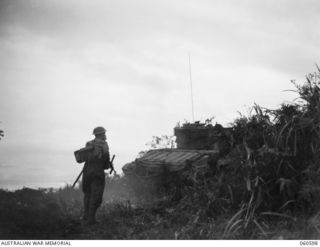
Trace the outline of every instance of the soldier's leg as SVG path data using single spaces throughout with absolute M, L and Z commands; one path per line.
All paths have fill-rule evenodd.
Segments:
M 91 186 L 90 181 L 88 177 L 83 177 L 82 187 L 84 195 L 83 201 L 84 199 L 84 209 L 83 220 L 85 220 L 85 221 L 89 219 L 89 209 L 90 205 L 91 191 Z
M 105 184 L 105 183 L 104 179 L 98 178 L 99 179 L 94 179 L 91 184 L 91 193 L 89 209 L 89 221 L 93 223 L 97 222 L 96 221 L 95 218 L 96 212 L 99 206 L 101 205 L 102 201 Z
M 89 213 L 90 197 L 90 193 L 85 193 L 84 196 L 84 209 L 83 220 L 88 220 L 89 218 Z

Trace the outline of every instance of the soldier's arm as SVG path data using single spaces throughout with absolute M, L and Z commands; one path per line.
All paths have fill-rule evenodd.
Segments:
M 110 167 L 110 156 L 108 144 L 106 143 L 103 148 L 104 149 L 103 152 L 103 159 L 105 163 L 105 169 L 111 168 Z

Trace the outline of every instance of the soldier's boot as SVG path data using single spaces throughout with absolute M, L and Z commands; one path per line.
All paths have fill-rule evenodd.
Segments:
M 99 223 L 96 221 L 95 214 L 96 216 L 97 207 L 90 207 L 88 221 L 88 223 L 92 225 L 93 224 Z
M 93 225 L 98 223 L 96 220 L 95 216 L 90 216 L 87 222 L 88 222 L 89 225 Z
M 84 221 L 88 221 L 89 219 L 89 214 L 88 210 L 85 209 L 84 212 L 82 219 Z

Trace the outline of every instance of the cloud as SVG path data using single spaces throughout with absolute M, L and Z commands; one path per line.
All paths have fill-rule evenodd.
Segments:
M 69 1 L 65 3 L 58 1 L 28 1 L 3 1 L 0 30 L 6 30 L 7 37 L 23 30 L 36 38 L 45 37 L 48 42 L 48 48 L 82 57 L 95 46 L 100 46 L 114 47 L 119 54 L 123 49 L 126 55 L 140 57 L 142 50 L 156 50 L 160 54 L 166 49 L 173 49 L 172 44 L 177 44 L 180 49 L 189 50 L 219 58 L 219 63 L 225 66 L 228 64 L 235 65 L 242 63 L 265 66 L 297 75 L 304 72 L 317 59 L 316 52 L 317 42 L 320 34 L 313 27 L 319 20 L 318 14 L 319 3 L 311 0 L 304 3 L 297 1 L 265 1 L 261 2 L 249 1 L 240 2 L 234 1 L 177 1 L 173 3 L 168 1 L 94 1 L 90 4 L 82 1 Z M 296 66 L 288 65 L 293 58 L 296 62 Z

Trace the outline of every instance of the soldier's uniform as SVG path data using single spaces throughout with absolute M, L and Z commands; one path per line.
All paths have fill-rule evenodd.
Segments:
M 82 187 L 84 194 L 84 220 L 89 220 L 90 224 L 95 222 L 95 215 L 98 208 L 101 204 L 105 185 L 105 175 L 104 170 L 109 168 L 110 157 L 109 153 L 109 149 L 108 145 L 106 141 L 96 137 L 95 139 L 86 143 L 86 147 L 94 147 L 89 157 L 84 166 L 83 173 L 82 183 Z M 94 130 L 94 134 L 98 134 L 105 133 L 105 128 L 99 127 Z

